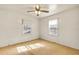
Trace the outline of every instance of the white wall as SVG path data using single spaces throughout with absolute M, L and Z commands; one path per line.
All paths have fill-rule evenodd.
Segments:
M 41 38 L 54 42 L 60 43 L 60 44 L 74 48 L 79 49 L 79 7 L 75 7 L 69 10 L 65 10 L 65 11 L 51 16 L 44 18 L 40 19 L 41 21 L 40 20 L 41 26 L 41 30 L 40 28 L 41 32 L 41 35 L 40 33 L 41 37 Z M 52 19 L 52 20 L 55 19 L 57 18 L 60 20 L 58 21 L 59 23 L 58 27 L 59 25 L 59 33 L 58 37 L 55 37 L 48 35 L 48 21 Z
M 26 41 L 38 38 L 39 34 L 38 29 L 38 19 L 34 18 L 30 16 L 25 15 L 16 11 L 14 11 L 3 9 L 0 8 L 0 47 L 1 47 L 13 44 Z M 32 33 L 27 35 L 26 33 L 25 36 L 22 32 L 23 28 L 21 23 L 21 19 L 24 19 L 25 23 L 30 23 L 32 26 Z

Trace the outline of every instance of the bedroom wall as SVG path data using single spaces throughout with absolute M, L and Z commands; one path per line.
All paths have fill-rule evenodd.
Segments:
M 39 34 L 38 29 L 38 19 L 34 18 L 35 17 L 28 16 L 24 14 L 20 13 L 16 11 L 9 10 L 3 9 L 0 8 L 0 47 L 1 47 L 13 44 L 21 42 L 27 41 L 38 38 Z M 21 20 L 24 19 L 24 23 L 28 23 L 31 24 L 32 29 L 32 33 L 30 34 L 23 34 L 23 25 L 21 24 Z
M 40 27 L 41 33 L 40 34 L 42 39 L 44 39 L 54 42 L 67 46 L 74 48 L 79 49 L 79 7 L 74 7 L 74 8 L 67 10 L 64 11 L 51 16 L 39 19 L 42 21 L 40 21 L 41 25 L 41 29 Z M 59 22 L 58 28 L 59 26 L 58 36 L 56 37 L 54 37 L 48 34 L 48 21 L 51 20 L 55 19 L 58 18 L 58 24 Z

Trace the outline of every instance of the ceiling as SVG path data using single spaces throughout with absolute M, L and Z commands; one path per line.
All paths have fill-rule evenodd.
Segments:
M 35 5 L 36 4 L 9 4 L 5 5 L 7 4 L 3 4 L 1 5 L 0 6 L 0 10 L 4 10 L 15 11 L 23 13 L 23 14 L 33 16 L 38 18 L 43 17 L 49 16 L 59 12 L 67 9 L 78 5 L 72 4 L 42 4 L 40 5 L 42 10 L 43 9 L 49 10 L 49 13 L 42 13 L 38 16 L 37 17 L 35 13 L 27 13 L 28 10 L 33 10 L 33 9 Z

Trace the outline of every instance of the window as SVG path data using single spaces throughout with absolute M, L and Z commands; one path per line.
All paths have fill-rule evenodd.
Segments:
M 57 36 L 58 26 L 58 20 L 56 19 L 52 19 L 54 20 L 49 20 L 49 34 L 55 36 Z

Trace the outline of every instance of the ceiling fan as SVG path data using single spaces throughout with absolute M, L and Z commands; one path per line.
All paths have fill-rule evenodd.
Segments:
M 40 12 L 49 13 L 49 11 L 47 10 L 42 10 L 40 6 L 41 5 L 35 5 L 34 10 L 26 11 L 29 12 L 35 12 L 37 15 L 38 17 L 40 14 Z

